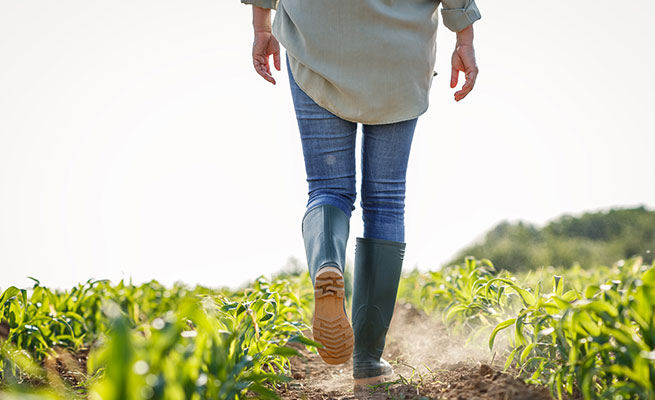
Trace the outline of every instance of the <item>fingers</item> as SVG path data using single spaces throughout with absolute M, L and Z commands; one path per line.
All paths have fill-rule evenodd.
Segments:
M 470 69 L 466 74 L 466 80 L 464 84 L 461 89 L 455 93 L 455 101 L 459 101 L 466 97 L 474 88 L 478 73 L 478 68 Z
M 461 89 L 455 93 L 454 97 L 456 101 L 459 101 L 466 97 L 473 89 L 475 84 L 478 73 L 478 69 L 475 60 L 474 50 L 472 45 L 458 45 L 453 53 L 452 60 L 452 67 L 451 88 L 455 88 L 457 84 L 459 71 L 465 72 L 465 81 Z
M 275 68 L 279 71 L 281 70 L 280 54 L 279 50 L 277 51 L 275 51 L 273 55 Z
M 459 74 L 459 70 L 455 67 L 453 66 L 451 70 L 451 77 L 450 86 L 451 88 L 455 88 L 457 86 Z
M 268 61 L 268 55 L 263 57 L 257 57 L 253 59 L 254 66 L 257 73 L 265 79 L 273 84 L 276 84 L 276 82 L 272 75 L 270 71 L 270 67 Z
M 279 45 L 275 40 L 270 33 L 261 32 L 259 33 L 255 33 L 255 38 L 252 51 L 253 65 L 257 73 L 269 82 L 275 85 L 276 81 L 271 74 L 271 67 L 269 63 L 269 56 L 273 54 L 273 60 L 275 67 L 279 70 L 281 69 Z

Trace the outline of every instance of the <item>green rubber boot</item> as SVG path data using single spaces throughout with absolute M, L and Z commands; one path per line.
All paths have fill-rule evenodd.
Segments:
M 356 247 L 352 309 L 352 317 L 355 340 L 353 356 L 353 377 L 355 381 L 354 390 L 363 390 L 368 385 L 372 385 L 384 382 L 386 378 L 392 375 L 393 371 L 388 362 L 381 358 L 384 349 L 386 336 L 393 314 L 402 267 L 406 243 L 369 238 L 357 238 Z
M 314 287 L 315 308 L 312 325 L 313 339 L 325 346 L 318 349 L 319 354 L 326 363 L 334 365 L 345 363 L 351 358 L 353 347 L 353 332 L 346 313 L 345 304 L 345 287 L 343 275 L 345 264 L 345 255 L 346 245 L 349 233 L 349 218 L 340 208 L 330 205 L 320 205 L 307 210 L 303 218 L 302 229 L 310 276 Z

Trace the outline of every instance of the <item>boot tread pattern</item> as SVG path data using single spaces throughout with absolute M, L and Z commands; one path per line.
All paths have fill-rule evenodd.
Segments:
M 326 296 L 336 296 L 341 298 L 345 297 L 344 281 L 342 276 L 338 273 L 333 271 L 328 271 L 318 275 L 314 286 L 315 292 L 315 298 L 318 298 Z
M 344 309 L 345 286 L 343 276 L 335 271 L 326 271 L 317 275 L 315 282 L 315 306 L 313 326 L 313 339 L 326 347 L 318 349 L 319 354 L 326 363 L 334 365 L 343 364 L 351 358 L 354 342 L 352 329 Z

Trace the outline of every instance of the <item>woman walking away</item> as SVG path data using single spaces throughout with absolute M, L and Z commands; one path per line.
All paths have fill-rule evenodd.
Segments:
M 404 219 L 406 172 L 412 139 L 419 116 L 427 111 L 436 57 L 437 7 L 442 4 L 441 14 L 446 27 L 457 34 L 457 44 L 452 56 L 451 88 L 457 87 L 459 72 L 465 72 L 465 83 L 453 96 L 459 102 L 473 89 L 478 72 L 473 47 L 473 23 L 481 17 L 474 0 L 240 0 L 252 5 L 254 34 L 252 54 L 254 69 L 265 79 L 275 85 L 269 62 L 271 54 L 276 69 L 281 71 L 280 42 L 286 50 L 286 64 L 303 150 L 309 193 L 306 209 L 301 225 L 310 275 L 315 291 L 315 309 L 312 329 L 314 339 L 324 345 L 318 353 L 329 364 L 346 363 L 352 355 L 355 390 L 384 381 L 393 374 L 391 366 L 382 358 L 386 335 L 393 313 L 405 250 Z M 355 209 L 356 193 L 355 141 L 358 124 L 362 124 L 360 205 L 363 212 L 364 235 L 356 239 L 351 328 L 345 309 L 343 276 L 351 213 Z M 270 8 L 277 10 L 272 24 Z

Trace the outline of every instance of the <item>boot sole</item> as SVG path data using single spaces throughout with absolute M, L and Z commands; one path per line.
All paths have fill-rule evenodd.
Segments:
M 354 391 L 357 392 L 367 390 L 370 385 L 375 385 L 380 384 L 386 382 L 388 378 L 393 376 L 393 372 L 374 377 L 362 378 L 358 379 L 354 379 Z
M 344 309 L 345 289 L 344 278 L 339 272 L 332 270 L 319 272 L 315 279 L 314 291 L 315 297 L 315 306 L 312 331 L 314 340 L 326 347 L 318 349 L 318 353 L 327 364 L 336 365 L 346 363 L 352 356 L 354 338 L 352 329 Z

